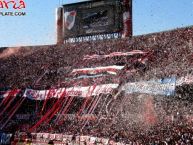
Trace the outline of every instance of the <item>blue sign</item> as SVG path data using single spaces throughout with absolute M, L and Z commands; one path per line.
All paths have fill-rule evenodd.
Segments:
M 127 94 L 138 93 L 142 93 L 158 95 L 164 95 L 168 96 L 173 95 L 175 94 L 176 80 L 176 78 L 174 77 L 170 78 L 166 78 L 155 81 L 154 80 L 152 81 L 146 81 L 138 82 L 128 83 L 124 85 L 123 89 Z
M 0 143 L 1 145 L 10 144 L 10 140 L 12 136 L 12 134 L 0 133 Z

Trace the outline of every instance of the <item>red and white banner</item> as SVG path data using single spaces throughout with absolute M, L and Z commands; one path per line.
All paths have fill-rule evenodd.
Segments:
M 4 91 L 0 91 L 0 98 L 5 98 L 9 96 L 15 97 L 20 91 L 20 89 L 16 89 L 18 90 L 12 90 Z
M 31 133 L 36 139 L 51 140 L 59 141 L 63 141 L 63 143 L 70 142 L 72 141 L 73 137 L 73 135 L 59 134 L 42 133 Z M 109 138 L 102 138 L 91 136 L 87 136 L 79 135 L 81 136 L 76 136 L 76 143 L 80 143 L 81 145 L 81 141 L 83 143 L 91 144 L 95 144 L 96 142 L 99 143 L 106 145 L 110 143 L 118 145 L 117 144 L 123 145 L 122 144 L 124 143 L 119 142 L 115 142 L 111 140 L 111 142 Z
M 88 74 L 93 75 L 101 73 L 105 73 L 112 74 L 116 75 L 118 71 L 122 70 L 124 67 L 125 66 L 118 66 L 115 65 L 111 66 L 107 66 L 101 67 L 89 68 L 75 69 L 72 71 L 72 74 L 77 74 L 81 75 Z
M 69 12 L 64 12 L 64 23 L 65 29 L 66 27 L 69 31 L 70 30 L 74 27 L 76 15 L 77 15 L 76 11 L 71 11 Z
M 118 84 L 101 84 L 103 85 L 92 86 L 88 86 L 84 87 L 78 86 L 76 87 L 66 88 L 52 89 L 51 97 L 48 98 L 60 98 L 63 93 L 64 95 L 64 90 L 66 95 L 67 96 L 71 96 L 86 97 L 93 96 L 101 94 L 106 94 L 113 93 L 111 92 L 119 86 Z M 38 90 L 26 89 L 23 96 L 33 100 L 45 100 L 50 92 L 49 90 Z
M 83 60 L 98 59 L 108 58 L 118 56 L 130 56 L 138 54 L 146 54 L 149 52 L 145 52 L 141 50 L 133 50 L 129 52 L 114 52 L 107 55 L 86 55 Z

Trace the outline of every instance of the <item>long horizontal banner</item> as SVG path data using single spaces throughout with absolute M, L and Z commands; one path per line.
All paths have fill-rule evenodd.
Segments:
M 92 79 L 90 78 L 94 79 L 92 78 L 98 78 L 108 76 L 104 74 L 98 74 L 96 75 L 81 75 L 75 78 L 67 78 L 65 79 L 66 81 L 71 80 L 86 79 Z
M 84 60 L 97 59 L 108 58 L 118 56 L 130 56 L 138 54 L 146 54 L 149 52 L 145 52 L 141 50 L 133 50 L 129 52 L 114 52 L 107 55 L 86 55 L 84 58 Z
M 78 75 L 82 74 L 80 75 L 90 74 L 94 74 L 105 73 L 112 74 L 116 75 L 118 71 L 119 71 L 124 68 L 124 66 L 120 66 L 114 65 L 112 66 L 107 66 L 101 67 L 89 68 L 75 69 L 72 71 L 72 74 L 80 74 Z
M 126 91 L 124 92 L 128 94 L 137 93 L 144 93 L 158 95 L 165 95 L 167 96 L 174 95 L 175 91 L 176 83 L 176 78 L 172 77 L 173 78 L 167 78 L 155 81 L 146 81 L 140 82 L 128 83 L 123 86 L 122 90 Z
M 56 116 L 59 116 L 66 120 L 70 120 L 71 121 L 76 119 L 81 120 L 96 120 L 97 118 L 97 116 L 93 114 L 84 114 L 80 116 L 77 116 L 77 114 L 59 114 Z
M 37 140 L 54 140 L 58 141 L 69 142 L 67 141 L 71 142 L 73 138 L 73 135 L 56 134 L 46 133 L 32 133 L 33 138 Z M 107 138 L 100 138 L 92 136 L 76 136 L 76 139 L 75 139 L 77 143 L 83 142 L 87 142 L 87 144 L 93 144 L 98 142 L 99 144 L 99 142 L 103 144 L 108 144 L 110 140 Z
M 175 79 L 177 78 L 168 78 L 155 81 L 145 81 L 137 82 L 127 83 L 122 87 L 122 91 L 124 91 L 129 94 L 134 93 L 142 93 L 166 95 L 173 95 L 175 91 L 175 87 L 184 84 L 188 84 L 193 83 L 193 78 L 192 76 L 188 76 L 186 77 L 182 77 L 177 80 Z M 105 94 L 111 93 L 112 90 L 117 88 L 120 84 L 104 84 L 102 85 L 94 86 L 80 87 L 62 88 L 50 90 L 40 90 L 26 89 L 23 96 L 29 98 L 33 100 L 44 100 L 50 93 L 52 98 L 59 98 L 66 90 L 66 96 L 74 96 L 85 97 L 92 96 L 100 94 L 100 93 Z M 13 96 L 17 95 L 20 90 L 19 89 L 17 90 L 12 90 L 0 92 L 0 98 L 5 98 L 9 96 Z
M 68 143 L 73 142 L 73 144 L 90 144 L 88 145 L 95 144 L 101 144 L 106 145 L 110 144 L 115 145 L 122 145 L 125 143 L 121 142 L 116 142 L 112 140 L 108 139 L 110 138 L 97 137 L 89 135 L 75 135 L 77 136 L 71 135 L 61 134 L 57 133 L 53 134 L 52 133 L 48 133 L 44 132 L 46 133 L 31 133 L 32 137 L 32 144 L 36 145 L 37 144 L 47 144 L 50 140 L 54 141 L 54 144 L 62 145 Z M 27 135 L 28 134 L 23 132 L 15 135 L 15 140 L 18 140 L 22 142 L 22 141 Z M 75 137 L 75 140 L 72 138 Z
M 118 84 L 102 84 L 104 85 L 91 86 L 83 87 L 79 87 L 63 88 L 56 89 L 50 90 L 38 90 L 26 89 L 23 96 L 33 100 L 45 100 L 47 96 L 51 96 L 51 98 L 59 98 L 65 91 L 66 96 L 73 96 L 86 97 L 93 96 L 101 94 L 108 94 L 112 92 L 112 91 L 118 87 Z

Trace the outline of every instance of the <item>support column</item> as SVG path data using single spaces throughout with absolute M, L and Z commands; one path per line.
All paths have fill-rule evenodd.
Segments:
M 123 29 L 122 38 L 131 37 L 132 37 L 132 32 L 133 34 L 132 27 L 132 0 L 123 0 L 123 25 L 124 25 Z
M 57 9 L 56 7 L 56 26 L 57 40 L 57 44 L 63 44 L 64 43 L 64 39 L 63 34 L 64 36 L 63 29 L 63 8 L 62 7 L 58 7 Z

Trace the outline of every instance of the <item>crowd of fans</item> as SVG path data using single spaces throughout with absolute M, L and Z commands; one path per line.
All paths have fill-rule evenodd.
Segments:
M 135 80 L 139 80 L 158 78 L 165 77 L 173 75 L 177 76 L 181 75 L 186 75 L 187 73 L 191 73 L 192 56 L 192 52 L 193 34 L 192 27 L 189 28 L 177 29 L 176 30 L 148 35 L 137 36 L 129 39 L 106 40 L 98 42 L 88 42 L 67 44 L 58 46 L 57 45 L 49 46 L 42 46 L 26 47 L 14 48 L 6 50 L 6 49 L 0 54 L 2 57 L 0 63 L 1 69 L 0 78 L 1 86 L 8 87 L 13 87 L 20 88 L 28 86 L 29 87 L 42 87 L 42 88 L 59 85 L 65 85 L 65 78 L 68 73 L 72 71 L 73 68 L 79 68 L 99 66 L 105 66 L 118 64 L 131 65 L 136 58 L 130 57 L 120 57 L 110 58 L 99 60 L 83 60 L 84 56 L 96 54 L 101 55 L 108 54 L 114 52 L 127 52 L 133 50 L 140 50 L 153 52 L 147 63 L 149 67 L 146 72 L 138 73 L 136 72 L 131 78 Z M 9 53 L 10 50 L 12 55 L 5 55 L 2 53 Z M 16 49 L 14 54 L 13 49 Z
M 102 96 L 101 95 L 102 99 L 100 103 L 94 113 L 97 117 L 96 119 L 90 120 L 85 125 L 85 120 L 82 120 L 76 117 L 76 112 L 74 117 L 69 114 L 71 117 L 67 118 L 61 123 L 55 123 L 56 116 L 48 123 L 43 123 L 37 128 L 32 133 L 43 133 L 62 134 L 75 136 L 91 136 L 101 138 L 106 138 L 115 142 L 120 142 L 124 144 L 165 144 L 193 144 L 193 119 L 192 112 L 193 108 L 190 100 L 181 100 L 181 98 L 175 98 L 175 96 L 171 98 L 165 98 L 165 96 L 154 96 L 142 94 L 134 94 L 129 96 L 125 96 L 121 95 L 115 100 L 110 96 L 106 99 L 106 95 Z M 34 125 L 42 116 L 38 116 L 32 115 L 29 120 L 20 120 L 14 119 L 11 123 L 11 125 L 6 127 L 5 130 L 10 131 L 11 130 L 17 134 L 17 132 L 28 132 L 30 127 Z M 24 108 L 19 111 L 20 113 L 24 113 L 27 111 L 23 109 L 29 104 L 24 104 Z M 34 101 L 34 106 L 29 109 L 28 113 L 32 112 L 36 106 Z M 77 99 L 73 104 L 79 104 L 82 100 Z M 72 108 L 72 109 L 69 113 L 73 113 L 77 111 Z M 109 104 L 106 102 L 112 102 L 107 106 L 103 106 L 103 104 Z M 180 96 L 182 94 L 177 93 L 176 96 Z M 38 102 L 40 108 L 43 106 Z M 153 108 L 148 106 L 153 104 Z M 60 120 L 64 120 L 63 116 Z M 27 127 L 23 127 L 26 123 Z M 117 109 L 111 109 L 111 107 L 115 108 Z M 152 100 L 150 99 L 155 98 Z M 118 109 L 123 108 L 120 110 Z
M 3 90 L 18 88 L 23 89 L 27 88 L 40 89 L 48 89 L 52 87 L 67 87 L 75 85 L 89 85 L 105 83 L 122 83 L 161 78 L 173 76 L 180 77 L 192 74 L 193 38 L 193 27 L 188 27 L 171 31 L 134 37 L 131 39 L 126 39 L 106 40 L 98 42 L 92 42 L 72 43 L 61 45 L 16 48 L 15 53 L 11 51 L 15 48 L 10 49 L 3 49 L 0 53 L 0 87 Z M 184 85 L 176 87 L 176 94 L 170 97 L 162 96 L 154 96 L 143 94 L 126 95 L 122 93 L 118 94 L 118 97 L 108 96 L 104 95 L 93 113 L 97 116 L 96 120 L 83 121 L 78 119 L 70 120 L 66 120 L 61 124 L 56 124 L 53 118 L 49 123 L 40 125 L 35 131 L 40 132 L 59 133 L 77 136 L 82 135 L 86 135 L 98 137 L 104 137 L 119 142 L 130 144 L 193 144 L 193 116 L 192 114 L 193 108 L 191 104 L 193 100 L 191 97 L 192 93 L 192 85 Z M 69 73 L 75 68 L 80 68 L 101 66 L 116 65 L 114 64 L 127 66 L 123 73 L 118 74 L 118 77 L 106 76 L 100 80 L 94 79 L 85 79 L 78 81 L 66 81 Z M 151 55 L 146 56 L 148 61 L 141 67 L 135 60 L 141 58 L 141 55 L 109 58 L 105 59 L 87 60 L 83 60 L 84 56 L 96 54 L 100 55 L 109 54 L 113 52 L 127 52 L 132 50 L 141 50 L 147 52 Z M 30 120 L 24 121 L 13 119 L 4 130 L 13 132 L 18 131 L 28 131 L 29 127 L 33 125 L 41 118 L 41 115 L 37 116 L 33 115 Z M 43 102 L 39 101 L 33 101 L 25 100 L 24 105 L 16 112 L 26 114 L 26 113 L 37 114 L 41 109 Z M 73 103 L 77 108 L 84 100 L 78 99 Z M 72 108 L 68 113 L 74 113 L 76 109 Z M 28 127 L 19 127 L 17 126 L 26 124 Z M 127 70 L 136 70 L 131 73 Z M 50 103 L 51 107 L 54 104 Z

